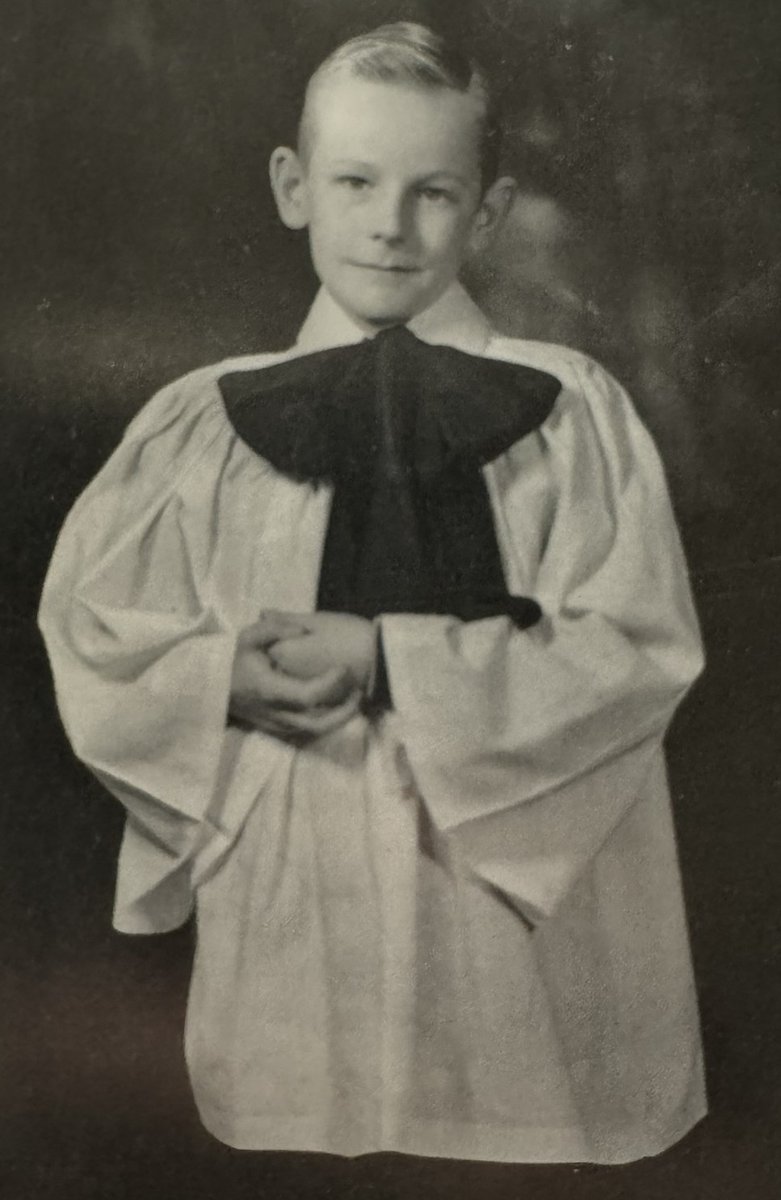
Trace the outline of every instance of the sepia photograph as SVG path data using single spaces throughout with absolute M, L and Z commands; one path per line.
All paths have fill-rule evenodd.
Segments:
M 581 1200 L 774 1200 L 781 1176 L 781 680 L 777 612 L 781 603 L 781 109 L 781 12 L 763 0 L 238 0 L 6 0 L 1 54 L 0 375 L 4 405 L 2 687 L 5 726 L 0 941 L 0 1197 L 4 1200 Z

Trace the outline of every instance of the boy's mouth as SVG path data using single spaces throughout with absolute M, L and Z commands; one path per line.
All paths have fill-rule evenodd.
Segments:
M 352 263 L 351 265 L 364 269 L 391 273 L 406 274 L 418 273 L 420 269 L 416 267 L 393 264 Z

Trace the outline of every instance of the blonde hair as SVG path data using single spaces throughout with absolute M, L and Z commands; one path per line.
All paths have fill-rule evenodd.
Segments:
M 498 174 L 501 133 L 499 110 L 488 77 L 479 65 L 452 42 L 423 25 L 410 22 L 397 22 L 383 25 L 370 32 L 352 38 L 338 47 L 317 68 L 308 81 L 298 133 L 299 154 L 306 160 L 313 138 L 312 102 L 315 92 L 328 79 L 342 72 L 367 80 L 407 84 L 427 88 L 447 88 L 474 96 L 480 108 L 480 163 L 483 188 L 489 186 Z

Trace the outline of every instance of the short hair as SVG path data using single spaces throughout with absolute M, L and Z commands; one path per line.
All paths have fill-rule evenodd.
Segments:
M 450 39 L 420 24 L 402 21 L 383 25 L 370 32 L 353 37 L 338 47 L 316 68 L 307 85 L 298 133 L 299 152 L 306 159 L 311 141 L 311 101 L 314 92 L 326 79 L 341 72 L 367 80 L 402 83 L 428 88 L 446 88 L 473 95 L 482 109 L 479 132 L 481 180 L 484 188 L 494 181 L 498 173 L 501 142 L 501 122 L 498 103 L 489 78 L 481 66 Z

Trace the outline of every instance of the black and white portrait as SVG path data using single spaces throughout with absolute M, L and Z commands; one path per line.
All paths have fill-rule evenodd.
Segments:
M 781 596 L 778 461 L 779 166 L 777 67 L 781 22 L 768 1 L 470 0 L 173 3 L 9 4 L 3 49 L 2 370 L 5 421 L 4 692 L 6 731 L 2 1020 L 3 1186 L 14 1200 L 162 1197 L 614 1197 L 773 1195 L 778 1167 L 778 683 L 775 610 Z

